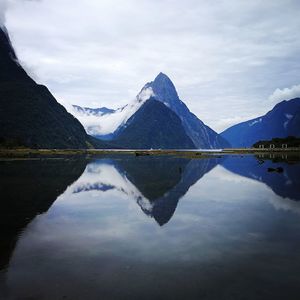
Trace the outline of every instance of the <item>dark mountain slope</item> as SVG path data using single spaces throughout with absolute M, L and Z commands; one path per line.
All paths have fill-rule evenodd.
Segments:
M 18 61 L 8 35 L 6 29 L 0 28 L 0 127 L 0 145 L 5 147 L 10 146 L 24 146 L 34 148 L 79 148 L 98 147 L 105 146 L 105 144 L 87 135 L 83 127 L 78 120 L 68 113 L 64 107 L 58 103 L 46 87 L 35 83 L 27 74 L 21 66 Z
M 135 114 L 131 116 L 126 125 L 118 135 L 118 136 L 113 142 L 117 145 L 127 148 L 146 149 L 153 148 L 155 149 L 160 148 L 167 149 L 190 148 L 195 148 L 195 146 L 185 132 L 180 119 L 175 113 L 166 106 L 153 98 L 147 100 Z

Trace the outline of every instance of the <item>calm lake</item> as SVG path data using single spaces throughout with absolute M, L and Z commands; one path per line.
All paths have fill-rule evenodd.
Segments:
M 140 156 L 114 155 L 98 159 L 49 159 L 0 162 L 0 227 L 1 232 L 0 255 L 0 299 L 105 299 L 281 299 L 300 299 L 300 165 L 295 157 L 280 156 L 276 157 L 236 156 L 217 156 L 205 159 L 193 159 L 162 156 Z

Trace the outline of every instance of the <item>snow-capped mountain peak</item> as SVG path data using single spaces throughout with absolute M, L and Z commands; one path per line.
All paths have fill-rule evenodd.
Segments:
M 147 83 L 133 101 L 123 107 L 116 110 L 111 113 L 106 113 L 99 116 L 96 116 L 88 111 L 88 115 L 76 112 L 73 114 L 82 122 L 88 133 L 101 139 L 114 140 L 131 124 L 136 124 L 134 122 L 136 114 L 148 99 L 154 99 L 164 104 L 172 113 L 167 115 L 174 121 L 175 119 L 170 116 L 174 113 L 179 119 L 179 127 L 183 127 L 184 136 L 186 136 L 196 148 L 219 148 L 228 147 L 229 145 L 225 140 L 205 124 L 192 113 L 184 103 L 180 100 L 174 85 L 168 76 L 163 73 L 159 73 L 153 81 Z M 144 127 L 140 124 L 129 136 L 133 137 L 140 130 Z M 156 128 L 160 128 L 161 124 L 155 124 Z M 143 118 L 148 118 L 148 112 Z M 164 107 L 160 106 L 160 112 Z M 162 123 L 165 118 L 161 118 Z M 188 145 L 184 143 L 184 148 Z
M 135 114 L 144 103 L 149 99 L 153 97 L 157 100 L 163 103 L 177 113 L 178 103 L 181 103 L 174 85 L 168 76 L 161 72 L 156 77 L 153 81 L 147 83 L 141 90 L 134 100 L 128 104 L 115 110 L 104 107 L 100 108 L 95 108 L 81 107 L 77 105 L 73 105 L 72 112 L 75 117 L 83 124 L 88 134 L 101 138 L 110 139 L 114 137 L 114 133 L 124 126 L 130 117 Z
M 156 99 L 162 102 L 169 107 L 173 108 L 181 102 L 179 98 L 175 87 L 173 83 L 168 76 L 161 72 L 160 72 L 153 81 L 146 84 L 142 90 L 147 89 L 151 89 L 154 94 Z M 176 109 L 172 109 L 175 110 L 176 112 Z

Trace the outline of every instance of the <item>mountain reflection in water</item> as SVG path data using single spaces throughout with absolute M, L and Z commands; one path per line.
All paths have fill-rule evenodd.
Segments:
M 138 204 L 146 215 L 154 218 L 158 224 L 162 226 L 170 220 L 174 213 L 180 198 L 185 195 L 189 188 L 199 180 L 204 174 L 208 172 L 217 165 L 219 159 L 191 160 L 180 158 L 175 159 L 168 157 L 163 158 L 159 157 L 141 157 L 135 158 L 130 157 L 116 160 L 98 160 L 88 165 L 84 174 L 73 186 L 73 193 L 92 191 L 100 191 L 104 192 L 114 189 L 134 199 Z
M 134 299 L 200 299 L 283 299 L 296 299 L 300 288 L 300 198 L 299 165 L 296 159 L 286 159 L 250 156 L 216 157 L 208 159 L 193 159 L 169 157 L 134 157 L 125 155 L 93 160 L 54 160 L 7 162 L 0 162 L 1 222 L 0 299 Z M 284 169 L 282 173 L 267 171 L 280 166 Z
M 222 166 L 234 173 L 262 182 L 271 188 L 273 192 L 282 197 L 298 201 L 300 200 L 300 171 L 298 157 L 289 157 L 286 155 L 280 155 L 277 157 L 271 155 L 249 156 L 248 155 L 239 160 L 233 158 L 222 161 Z M 282 168 L 283 172 L 280 175 L 276 172 L 267 172 L 271 168 Z

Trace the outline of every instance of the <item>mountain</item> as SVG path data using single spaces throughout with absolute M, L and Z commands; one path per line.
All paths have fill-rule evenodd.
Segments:
M 102 116 L 106 114 L 110 114 L 115 112 L 115 110 L 104 107 L 99 108 L 95 108 L 81 107 L 77 105 L 73 105 L 73 108 L 79 112 L 77 113 L 88 114 L 86 115 Z
M 112 139 L 110 140 L 118 139 L 123 130 L 128 126 L 128 122 L 133 122 L 129 119 L 151 98 L 153 98 L 160 102 L 178 116 L 181 121 L 185 132 L 192 142 L 194 146 L 193 148 L 222 148 L 231 146 L 226 140 L 211 129 L 195 116 L 179 98 L 174 85 L 167 75 L 159 73 L 155 80 L 146 84 L 137 96 L 131 103 L 104 115 L 95 115 L 94 110 L 86 108 L 81 110 L 77 107 L 74 111 L 76 116 L 82 121 L 88 133 L 96 137 L 101 138 Z M 157 127 L 163 128 L 157 124 Z M 164 148 L 162 146 L 158 148 Z
M 10 41 L 6 28 L 0 28 L 0 113 L 0 146 L 7 147 L 23 146 L 33 148 L 78 148 L 101 147 L 106 145 L 95 138 L 88 136 L 80 122 L 69 113 L 66 110 L 63 106 L 59 104 L 46 87 L 38 84 L 30 78 L 20 64 Z
M 176 89 L 174 85 L 167 75 L 160 72 L 153 82 L 147 83 L 142 90 L 142 92 L 148 89 L 152 89 L 155 98 L 163 103 L 176 113 L 182 121 L 184 127 L 187 134 L 191 139 L 197 148 L 222 148 L 230 146 L 226 140 L 219 135 L 209 127 L 207 126 L 192 113 L 190 111 L 186 105 L 179 98 Z
M 186 149 L 195 148 L 195 146 L 186 133 L 179 117 L 165 105 L 151 97 L 148 101 L 145 102 L 137 112 L 130 117 L 118 135 L 114 140 L 114 143 L 126 148 L 145 149 L 156 149 L 160 148 L 167 149 L 176 149 L 181 148 Z
M 250 147 L 259 140 L 270 140 L 273 138 L 283 138 L 289 136 L 300 136 L 300 98 L 296 98 L 288 101 L 285 100 L 277 104 L 273 109 L 263 116 L 244 122 L 235 125 L 222 132 L 221 135 L 230 142 L 233 147 Z

